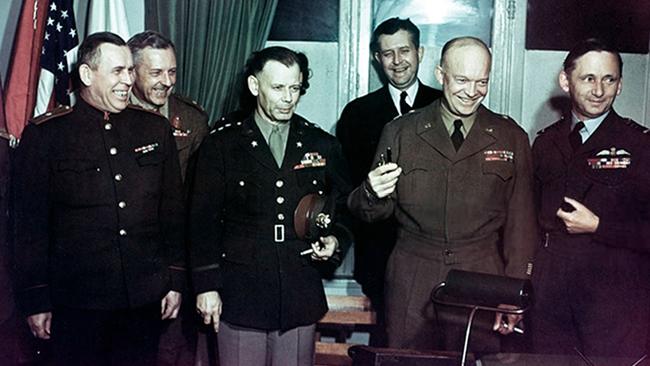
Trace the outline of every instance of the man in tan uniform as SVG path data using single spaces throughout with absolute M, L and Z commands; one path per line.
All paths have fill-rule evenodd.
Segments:
M 434 74 L 443 87 L 444 98 L 420 110 L 408 114 L 385 125 L 374 162 L 390 146 L 394 161 L 379 166 L 370 172 L 367 179 L 349 196 L 348 204 L 353 213 L 367 222 L 380 220 L 394 214 L 399 225 L 397 243 L 388 263 L 386 282 L 387 329 L 390 347 L 402 348 L 459 350 L 462 346 L 462 327 L 450 323 L 448 309 L 440 308 L 436 316 L 430 300 L 431 289 L 454 268 L 523 278 L 527 276 L 528 264 L 534 251 L 536 231 L 532 189 L 532 170 L 530 146 L 526 133 L 510 118 L 493 113 L 480 104 L 487 93 L 491 58 L 489 50 L 482 41 L 467 36 L 449 41 L 443 48 L 440 64 Z M 510 316 L 502 323 L 499 315 L 488 322 L 497 331 L 473 332 L 470 348 L 474 351 L 499 349 L 497 334 L 510 334 L 520 317 Z

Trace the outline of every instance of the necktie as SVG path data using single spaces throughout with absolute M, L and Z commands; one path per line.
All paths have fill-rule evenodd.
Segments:
M 400 111 L 402 115 L 406 114 L 407 113 L 411 110 L 411 106 L 406 102 L 406 99 L 408 95 L 406 91 L 403 91 L 400 95 Z
M 463 134 L 462 133 L 461 128 L 463 124 L 461 120 L 455 120 L 454 123 L 454 130 L 452 134 L 451 135 L 451 139 L 456 151 L 458 151 L 464 140 Z
M 278 166 L 281 167 L 284 156 L 284 148 L 283 144 L 279 126 L 275 125 L 274 124 L 269 135 L 268 142 L 271 152 Z
M 572 131 L 570 132 L 569 137 L 569 141 L 573 151 L 576 151 L 582 144 L 582 137 L 580 133 L 580 130 L 585 126 L 583 122 L 579 121 L 574 127 Z

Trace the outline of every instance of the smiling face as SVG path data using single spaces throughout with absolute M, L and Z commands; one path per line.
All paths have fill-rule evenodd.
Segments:
M 97 57 L 97 65 L 93 66 L 86 64 L 80 65 L 79 70 L 80 78 L 84 86 L 81 91 L 81 96 L 91 105 L 100 110 L 112 113 L 118 113 L 126 108 L 129 102 L 128 94 L 133 83 L 133 63 L 130 50 L 127 46 L 119 46 L 108 43 L 104 43 L 99 46 L 99 57 Z
M 447 52 L 441 65 L 436 67 L 435 74 L 437 80 L 443 87 L 443 95 L 451 113 L 458 117 L 467 117 L 474 113 L 478 108 L 488 92 L 488 85 L 491 62 L 491 56 L 485 48 L 475 44 L 468 44 L 451 47 Z
M 391 35 L 382 34 L 378 39 L 379 51 L 375 53 L 375 59 L 380 63 L 389 83 L 399 90 L 406 90 L 417 80 L 417 76 L 419 65 L 422 60 L 424 49 L 421 47 L 417 49 L 409 34 L 406 30 L 399 30 Z
M 247 82 L 249 90 L 257 99 L 257 103 L 256 112 L 265 120 L 274 123 L 281 123 L 290 120 L 296 108 L 300 95 L 300 91 L 302 79 L 302 75 L 298 64 L 296 63 L 288 67 L 280 62 L 273 60 L 269 60 L 264 66 L 261 71 L 254 76 L 252 75 L 248 77 Z
M 622 81 L 617 57 L 611 53 L 603 51 L 590 51 L 575 60 L 575 67 L 568 74 L 564 71 L 560 72 L 559 82 L 562 89 L 570 95 L 572 102 L 572 110 L 576 117 L 582 121 L 599 117 L 609 111 L 616 98 L 622 90 Z
M 166 104 L 176 82 L 176 58 L 173 48 L 161 49 L 156 49 L 147 47 L 139 51 L 135 71 L 135 82 L 133 92 L 139 100 L 148 104 L 153 107 L 159 108 Z

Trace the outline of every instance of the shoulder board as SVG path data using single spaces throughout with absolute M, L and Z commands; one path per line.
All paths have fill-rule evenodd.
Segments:
M 546 127 L 542 129 L 537 132 L 537 135 L 540 135 L 548 131 L 553 130 L 559 127 L 563 121 L 564 119 L 564 117 L 562 117 L 562 118 L 549 126 Z
M 178 94 L 174 94 L 178 100 L 196 109 L 200 112 L 207 115 L 207 113 L 201 105 L 197 102 L 196 101 Z
M 644 134 L 650 136 L 650 129 L 647 127 L 640 124 L 629 118 L 625 118 L 625 119 L 624 123 L 628 126 L 635 130 L 639 131 Z
M 294 118 L 296 118 L 299 125 L 310 128 L 315 128 L 320 129 L 322 128 L 318 125 L 309 121 L 303 117 L 297 114 L 294 114 Z
M 33 124 L 38 125 L 47 121 L 51 119 L 71 113 L 74 109 L 71 107 L 66 105 L 62 105 L 35 118 L 30 121 Z
M 232 122 L 226 122 L 226 119 L 222 117 L 215 125 L 209 133 L 209 134 L 213 134 L 219 132 L 230 129 L 234 126 L 242 126 L 243 122 L 242 121 Z
M 127 108 L 131 109 L 145 112 L 153 114 L 157 116 L 165 118 L 163 115 L 156 111 L 147 109 L 142 107 L 138 105 L 132 104 L 128 104 Z

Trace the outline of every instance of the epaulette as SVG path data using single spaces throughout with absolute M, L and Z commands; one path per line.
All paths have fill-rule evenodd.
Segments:
M 229 129 L 234 126 L 240 126 L 244 123 L 242 121 L 232 122 L 228 122 L 221 124 L 218 123 L 221 122 L 225 122 L 225 118 L 221 118 L 209 133 L 210 134 L 214 134 L 214 133 L 223 131 Z
M 650 136 L 650 129 L 645 126 L 644 126 L 629 118 L 625 118 L 625 124 L 635 130 L 639 131 L 644 134 Z
M 165 118 L 162 114 L 154 110 L 147 109 L 135 104 L 128 104 L 127 107 L 128 108 L 140 111 L 142 111 L 153 114 L 157 116 Z
M 203 107 L 197 102 L 196 101 L 178 94 L 174 94 L 179 100 L 188 105 L 191 106 L 203 114 L 207 115 L 207 113 Z
M 561 118 L 561 119 L 554 123 L 542 129 L 537 132 L 537 135 L 540 135 L 548 131 L 559 128 L 559 127 L 564 120 L 564 117 Z
M 47 121 L 51 119 L 71 113 L 74 110 L 71 106 L 63 105 L 56 108 L 41 115 L 36 117 L 30 121 L 33 124 L 38 125 Z

